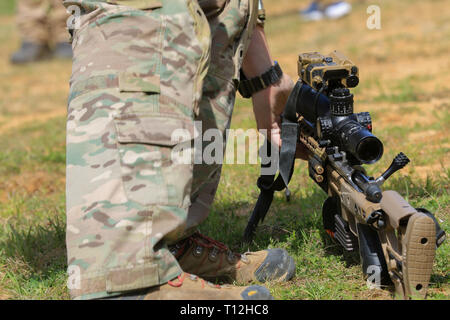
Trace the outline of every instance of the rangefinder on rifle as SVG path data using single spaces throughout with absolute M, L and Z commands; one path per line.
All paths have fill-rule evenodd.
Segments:
M 372 122 L 369 112 L 354 113 L 354 100 L 350 89 L 359 84 L 359 69 L 341 53 L 335 51 L 325 56 L 317 52 L 299 54 L 298 69 L 299 79 L 288 100 L 282 119 L 282 144 L 279 161 L 279 177 L 261 175 L 257 182 L 261 192 L 245 233 L 245 240 L 250 240 L 259 221 L 263 220 L 272 202 L 273 192 L 286 189 L 293 172 L 296 144 L 301 141 L 309 151 L 308 167 L 309 175 L 328 196 L 322 207 L 323 226 L 332 239 L 349 252 L 358 250 L 361 258 L 362 268 L 369 284 L 379 287 L 393 282 L 397 297 L 404 299 L 426 297 L 436 251 L 445 239 L 445 234 L 432 213 L 422 208 L 414 208 L 396 191 L 381 189 L 382 184 L 394 173 L 408 164 L 409 160 L 403 153 L 399 153 L 386 171 L 376 178 L 369 176 L 363 166 L 377 162 L 383 156 L 383 144 L 372 132 Z

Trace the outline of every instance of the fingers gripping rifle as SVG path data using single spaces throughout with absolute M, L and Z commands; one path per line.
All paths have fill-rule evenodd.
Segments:
M 445 234 L 432 213 L 422 208 L 414 208 L 395 191 L 381 189 L 382 184 L 394 173 L 410 162 L 402 152 L 397 155 L 388 169 L 376 179 L 367 175 L 363 166 L 377 162 L 383 156 L 383 144 L 372 132 L 372 122 L 369 112 L 353 113 L 353 97 L 349 89 L 357 86 L 359 81 L 358 68 L 341 53 L 335 51 L 326 57 L 316 52 L 300 54 L 298 65 L 300 78 L 291 93 L 282 116 L 282 144 L 279 157 L 278 176 L 261 174 L 257 184 L 261 192 L 244 234 L 244 240 L 250 241 L 259 222 L 263 220 L 273 199 L 274 192 L 286 189 L 288 199 L 290 194 L 287 187 L 293 171 L 297 142 L 303 143 L 309 151 L 308 168 L 309 176 L 328 196 L 322 207 L 323 224 L 327 233 L 347 251 L 359 251 L 364 273 L 371 284 L 378 286 L 392 282 L 399 298 L 425 297 L 430 279 L 436 248 L 445 240 Z

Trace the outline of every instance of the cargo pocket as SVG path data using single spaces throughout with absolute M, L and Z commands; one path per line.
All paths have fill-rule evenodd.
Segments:
M 130 7 L 137 9 L 145 10 L 150 9 L 154 9 L 162 7 L 162 0 L 108 0 L 105 2 L 112 4 L 122 5 Z
M 144 206 L 153 205 L 162 205 L 182 207 L 187 207 L 190 203 L 190 198 L 193 170 L 191 143 L 194 136 L 194 125 L 192 120 L 160 114 L 124 114 L 115 116 L 114 121 L 117 138 L 117 146 L 121 165 L 122 179 L 125 191 L 129 200 L 134 201 Z

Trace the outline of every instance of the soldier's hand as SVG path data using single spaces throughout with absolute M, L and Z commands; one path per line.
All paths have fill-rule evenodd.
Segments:
M 265 130 L 268 138 L 272 143 L 281 147 L 281 115 L 284 110 L 287 100 L 295 84 L 290 77 L 285 72 L 277 83 L 271 85 L 265 89 L 255 93 L 252 96 L 253 108 L 258 130 Z M 251 42 L 246 55 L 244 58 L 242 67 L 247 78 L 252 78 L 260 75 L 271 67 L 273 63 L 263 29 L 258 26 L 253 33 Z M 307 159 L 307 153 L 306 148 L 300 144 L 297 147 L 297 152 L 296 157 L 302 159 Z
M 284 74 L 279 82 L 259 92 L 255 93 L 252 97 L 254 112 L 257 124 L 258 130 L 266 130 L 268 139 L 274 144 L 281 146 L 281 115 L 284 109 L 286 102 L 293 87 L 294 83 L 288 75 Z
M 281 78 L 279 82 L 273 85 L 271 89 L 270 98 L 272 101 L 270 102 L 272 113 L 278 117 L 280 116 L 284 110 L 286 103 L 291 92 L 295 85 L 293 81 L 290 76 L 284 73 Z
M 284 73 L 280 81 L 264 90 L 253 95 L 253 106 L 258 128 L 259 130 L 263 129 L 267 131 L 268 138 L 272 144 L 277 144 L 280 148 L 282 143 L 281 136 L 281 115 L 283 112 L 290 93 L 294 87 L 294 83 L 290 77 Z M 306 160 L 308 159 L 308 149 L 301 143 L 297 143 L 296 158 Z M 266 113 L 262 111 L 266 109 Z

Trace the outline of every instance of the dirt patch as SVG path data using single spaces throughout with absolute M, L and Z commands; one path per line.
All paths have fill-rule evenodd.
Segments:
M 424 166 L 415 166 L 409 171 L 415 175 L 416 176 L 423 180 L 427 179 L 427 177 L 434 177 L 439 176 L 444 177 L 448 176 L 446 171 L 450 166 L 449 160 L 445 163 L 437 163 L 431 164 Z
M 41 192 L 47 195 L 57 192 L 59 192 L 64 189 L 65 177 L 60 175 L 43 172 L 37 171 L 39 172 L 25 172 L 19 175 L 13 176 L 0 183 L 0 202 L 7 202 L 12 192 L 14 192 L 31 195 L 37 192 Z
M 386 112 L 374 125 L 377 129 L 381 129 L 393 126 L 408 128 L 413 129 L 417 124 L 426 125 L 431 125 L 434 121 L 433 117 L 424 117 L 423 113 L 417 112 L 398 113 L 390 112 Z
M 442 120 L 440 118 L 448 103 L 448 99 L 435 99 L 424 102 L 389 103 L 386 102 L 382 103 L 370 102 L 372 103 L 363 103 L 357 106 L 357 111 L 365 111 L 376 112 L 378 116 L 373 128 L 385 128 L 393 125 L 411 129 L 417 126 L 423 127 L 426 132 L 428 127 Z M 441 129 L 446 131 L 446 128 Z
M 436 130 L 424 130 L 426 131 L 414 132 L 410 134 L 409 135 L 409 139 L 412 141 L 417 141 L 415 142 L 422 141 L 427 141 L 434 142 L 437 140 L 439 141 L 442 137 L 441 133 Z
M 39 122 L 45 122 L 51 119 L 67 115 L 65 109 L 57 109 L 46 113 L 37 113 L 18 117 L 14 117 L 6 121 L 4 118 L 0 118 L 0 122 L 7 122 L 2 124 L 0 128 L 0 135 L 10 130 L 16 129 L 27 125 L 28 124 Z
M 0 286 L 0 300 L 6 300 L 10 298 L 10 296 L 6 291 L 4 288 L 3 290 Z M 2 276 L 0 273 L 0 282 L 2 277 Z

